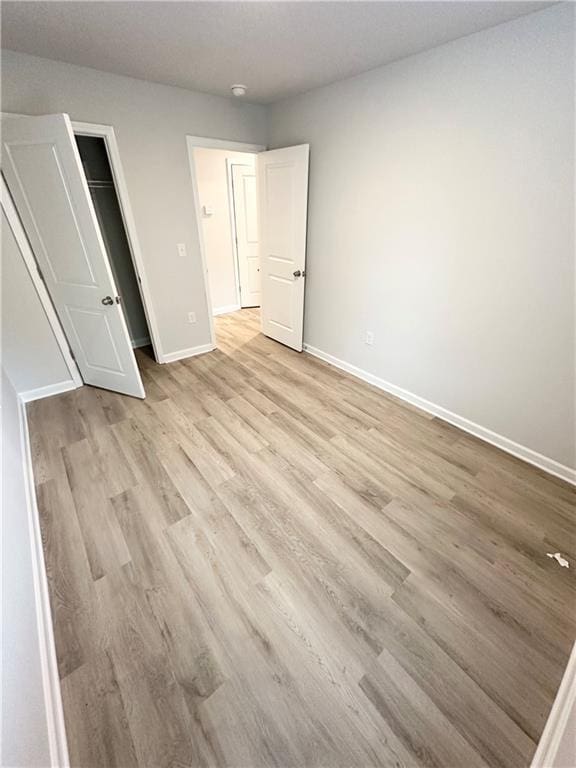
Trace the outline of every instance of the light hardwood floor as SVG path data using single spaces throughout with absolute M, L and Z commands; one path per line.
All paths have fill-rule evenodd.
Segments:
M 229 766 L 251 768 L 266 766 L 451 766 L 527 766 L 548 714 L 576 633 L 574 489 L 489 446 L 305 354 L 298 354 L 259 335 L 256 310 L 218 318 L 218 351 L 161 367 L 140 352 L 139 357 L 148 398 L 140 401 L 88 387 L 31 404 L 28 413 L 70 753 L 73 766 Z M 571 569 L 562 568 L 545 554 L 559 550 L 572 559 Z

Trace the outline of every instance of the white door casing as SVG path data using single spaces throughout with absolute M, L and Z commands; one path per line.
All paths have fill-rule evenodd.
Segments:
M 240 293 L 240 307 L 255 307 L 260 306 L 260 260 L 258 236 L 258 218 L 256 184 L 256 172 L 253 166 L 231 163 L 233 212 L 235 224 L 236 247 Z
M 262 287 L 261 310 L 262 333 L 298 351 L 302 351 L 305 280 L 309 150 L 309 145 L 300 145 L 260 153 L 257 158 L 259 218 Z
M 85 383 L 139 397 L 145 397 L 144 390 L 121 307 L 117 300 L 117 292 L 83 171 L 69 117 L 60 114 L 2 120 L 2 169 L 40 269 Z

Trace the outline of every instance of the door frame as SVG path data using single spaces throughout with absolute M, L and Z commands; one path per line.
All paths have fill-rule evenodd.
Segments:
M 1 206 L 5 214 L 10 228 L 45 313 L 70 374 L 72 380 L 76 388 L 83 386 L 84 382 L 72 353 L 65 334 L 45 284 L 40 274 L 37 263 L 15 205 L 12 198 L 7 184 L 2 174 L 1 179 Z
M 217 149 L 241 152 L 247 152 L 256 154 L 266 150 L 266 145 L 254 144 L 230 140 L 186 135 L 186 141 L 192 185 L 194 211 L 195 215 L 195 225 L 199 244 L 204 282 L 204 289 L 207 311 L 210 323 L 210 341 L 212 348 L 216 348 L 216 339 L 214 318 L 212 308 L 206 250 L 201 221 L 201 209 L 194 154 L 194 149 Z M 235 270 L 237 269 L 235 258 Z
M 76 121 L 72 120 L 72 127 L 75 135 L 103 138 L 117 196 L 141 299 L 147 323 L 156 362 L 161 362 L 163 357 L 156 317 L 154 313 L 152 301 L 133 214 L 115 133 L 113 126 Z

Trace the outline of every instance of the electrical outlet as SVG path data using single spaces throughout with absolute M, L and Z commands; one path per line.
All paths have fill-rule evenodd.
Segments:
M 185 258 L 186 256 L 186 247 L 184 243 L 177 243 L 177 248 L 178 254 L 181 258 Z
M 188 315 L 188 322 L 192 324 L 196 323 L 196 313 L 194 312 L 189 312 Z
M 371 331 L 367 331 L 366 334 L 365 343 L 368 345 L 373 345 L 374 343 L 374 333 Z

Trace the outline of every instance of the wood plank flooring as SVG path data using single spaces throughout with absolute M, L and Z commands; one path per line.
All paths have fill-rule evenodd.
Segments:
M 140 401 L 88 387 L 28 406 L 37 488 L 70 753 L 74 767 L 129 767 L 400 766 L 528 766 L 548 714 L 576 634 L 576 494 L 573 488 L 305 354 L 297 354 L 260 335 L 256 309 L 218 318 L 218 351 L 162 367 L 138 353 L 148 399 Z M 545 554 L 559 550 L 571 560 L 571 569 L 562 568 Z

